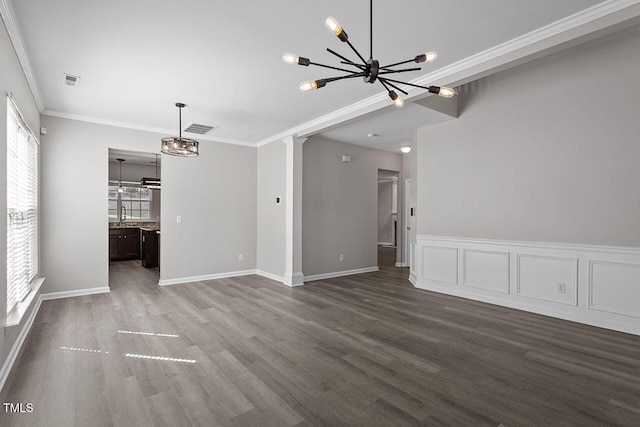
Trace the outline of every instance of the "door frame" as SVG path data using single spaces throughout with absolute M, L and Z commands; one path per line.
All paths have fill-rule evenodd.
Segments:
M 410 236 L 411 218 L 410 198 L 411 194 L 411 179 L 405 179 L 404 186 L 404 226 L 403 235 L 404 239 L 403 243 L 404 243 L 403 259 L 402 263 L 404 267 L 410 267 L 409 252 L 410 254 L 410 241 L 409 234 Z

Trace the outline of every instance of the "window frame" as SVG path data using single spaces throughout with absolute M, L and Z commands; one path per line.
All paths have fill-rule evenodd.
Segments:
M 6 316 L 5 327 L 18 325 L 44 281 L 40 276 L 39 256 L 40 216 L 40 185 L 39 181 L 40 167 L 40 142 L 24 118 L 24 117 L 10 92 L 7 98 L 6 126 L 7 124 L 6 173 L 7 182 L 6 191 L 7 213 L 6 268 L 6 303 L 5 310 Z M 16 227 L 14 221 L 19 215 L 24 223 Z M 27 248 L 16 249 L 16 244 L 24 243 Z M 16 256 L 29 258 L 17 261 Z M 28 278 L 25 282 L 25 273 Z
M 108 219 L 110 223 L 125 222 L 148 222 L 152 221 L 151 216 L 153 192 L 149 189 L 140 185 L 139 183 L 122 181 L 122 186 L 124 189 L 124 193 L 117 192 L 115 199 L 109 196 L 111 188 L 116 188 L 116 192 L 119 185 L 119 181 L 110 180 L 108 184 L 108 202 L 116 201 L 116 217 L 114 220 L 109 214 L 114 210 L 107 207 Z M 125 221 L 121 219 L 122 207 L 125 202 L 132 204 L 131 203 L 139 202 L 141 205 L 140 209 L 134 210 L 139 213 L 139 218 L 132 218 L 130 214 L 130 210 L 128 207 Z M 144 192 L 148 194 L 148 199 L 138 198 L 124 198 L 124 195 L 128 193 L 127 189 L 134 189 L 139 192 Z M 142 209 L 142 203 L 148 203 L 148 209 Z M 147 212 L 148 216 L 145 218 L 141 217 L 143 212 Z

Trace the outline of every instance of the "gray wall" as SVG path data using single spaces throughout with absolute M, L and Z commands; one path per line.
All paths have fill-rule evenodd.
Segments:
M 129 163 L 125 161 L 122 166 L 122 181 L 139 182 L 145 177 L 156 177 L 156 169 L 155 165 L 145 165 L 133 163 Z M 160 221 L 161 213 L 161 190 L 152 190 L 151 193 L 150 220 L 158 222 Z M 118 181 L 120 178 L 120 164 L 116 161 L 111 161 L 107 164 L 109 168 L 108 177 L 109 181 Z M 161 166 L 158 166 L 158 176 L 161 176 Z
M 391 214 L 392 212 L 392 198 L 393 194 L 392 187 L 393 187 L 392 182 L 388 181 L 378 182 L 378 242 L 389 243 L 393 243 L 393 223 Z
M 108 249 L 107 216 L 108 148 L 147 152 L 159 152 L 161 135 L 153 133 L 43 116 L 42 122 L 49 130 L 42 143 L 42 237 L 43 272 L 46 277 L 45 292 L 67 291 L 108 286 Z M 161 276 L 163 280 L 244 270 L 255 269 L 256 227 L 256 149 L 212 142 L 201 143 L 201 155 L 196 158 L 163 157 L 161 176 L 163 185 L 161 258 Z M 176 215 L 182 215 L 182 224 L 176 224 Z M 244 261 L 238 261 L 238 253 L 244 254 Z M 71 182 L 75 191 L 66 191 Z
M 257 179 L 257 148 L 207 142 L 201 143 L 201 155 L 195 159 L 188 159 L 171 156 L 163 156 L 162 179 L 163 202 L 161 214 L 162 218 L 161 277 L 167 279 L 179 278 L 256 269 Z M 182 215 L 182 224 L 177 224 L 175 218 Z M 244 260 L 240 261 L 238 255 L 244 255 Z
M 6 94 L 11 91 L 29 125 L 37 135 L 40 125 L 40 115 L 25 78 L 20 64 L 14 50 L 3 22 L 0 19 L 0 92 L 3 96 L 0 101 L 0 211 L 6 212 L 6 204 L 7 140 L 7 111 Z M 24 317 L 20 325 L 4 329 L 4 333 L 0 334 L 0 366 L 4 366 L 9 353 L 30 314 L 33 307 L 30 307 Z M 7 239 L 6 223 L 0 229 L 0 274 L 2 286 L 0 290 L 0 313 L 6 313 L 6 283 L 7 272 L 6 257 Z M 42 272 L 42 262 L 39 268 Z
M 312 137 L 303 144 L 303 272 L 305 276 L 329 273 L 377 266 L 377 233 L 378 169 L 402 171 L 402 156 L 398 154 L 330 140 L 319 137 Z M 345 164 L 341 160 L 342 155 L 351 155 L 351 162 Z M 344 254 L 344 261 L 340 262 L 339 255 Z
M 498 239 L 631 246 L 640 247 L 640 141 L 640 88 L 638 47 L 640 43 L 640 25 L 529 63 L 470 84 L 461 91 L 462 113 L 460 119 L 418 130 L 418 225 L 420 234 Z
M 257 161 L 257 269 L 280 277 L 284 275 L 285 269 L 285 209 L 286 159 L 285 144 L 281 142 L 274 142 L 258 148 Z M 276 197 L 280 197 L 280 204 L 276 204 Z

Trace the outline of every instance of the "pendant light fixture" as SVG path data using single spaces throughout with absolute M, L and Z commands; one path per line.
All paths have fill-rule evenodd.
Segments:
M 126 159 L 119 158 L 115 159 L 119 162 L 119 182 L 118 193 L 122 193 L 124 192 L 124 188 L 122 186 L 122 164 L 125 160 Z
M 379 61 L 373 57 L 373 0 L 370 0 L 370 56 L 367 61 L 350 42 L 347 34 L 335 18 L 329 16 L 325 22 L 327 29 L 336 35 L 340 41 L 347 44 L 359 58 L 360 63 L 351 60 L 328 48 L 327 51 L 341 60 L 340 63 L 355 69 L 347 69 L 313 62 L 308 58 L 300 57 L 290 53 L 283 54 L 282 59 L 286 64 L 295 64 L 303 66 L 311 65 L 349 73 L 342 76 L 302 82 L 298 88 L 304 92 L 319 89 L 334 81 L 362 77 L 364 82 L 373 84 L 378 80 L 387 91 L 390 98 L 397 107 L 403 107 L 404 101 L 396 91 L 409 95 L 406 91 L 402 89 L 397 85 L 404 85 L 424 89 L 431 93 L 447 98 L 455 96 L 455 91 L 449 87 L 431 86 L 423 86 L 389 78 L 391 74 L 419 71 L 421 67 L 403 68 L 397 69 L 395 67 L 413 62 L 418 63 L 435 61 L 437 53 L 433 51 L 418 55 L 410 59 L 385 65 L 381 65 Z
M 186 105 L 182 103 L 176 103 L 175 106 L 179 108 L 179 137 L 170 137 L 162 138 L 162 147 L 161 152 L 165 154 L 184 157 L 195 157 L 199 155 L 198 150 L 199 142 L 195 140 L 181 137 L 182 130 L 181 121 L 181 111 Z
M 158 190 L 162 189 L 161 188 L 161 181 L 159 177 L 158 176 L 158 156 L 156 153 L 155 158 L 155 168 L 156 166 L 155 174 L 155 178 L 150 178 L 146 177 L 142 178 L 141 183 L 142 186 L 146 188 Z

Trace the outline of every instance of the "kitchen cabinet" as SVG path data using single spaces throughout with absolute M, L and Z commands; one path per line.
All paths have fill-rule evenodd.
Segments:
M 109 229 L 109 260 L 112 261 L 138 259 L 140 258 L 140 228 L 122 228 L 120 229 Z
M 157 231 L 157 229 L 145 229 L 141 229 L 142 235 L 142 266 L 146 268 L 151 268 L 159 266 L 159 241 Z

